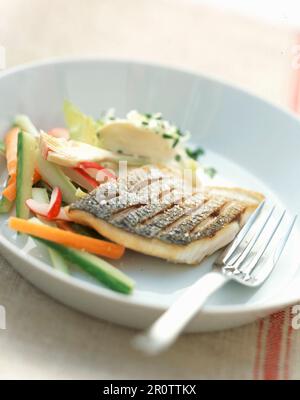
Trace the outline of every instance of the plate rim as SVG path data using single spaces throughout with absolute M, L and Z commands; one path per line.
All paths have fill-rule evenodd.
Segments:
M 232 90 L 251 97 L 260 102 L 268 106 L 275 108 L 277 112 L 282 113 L 291 118 L 300 125 L 300 117 L 286 107 L 277 104 L 263 98 L 253 92 L 238 85 L 233 84 L 227 80 L 207 74 L 203 74 L 195 70 L 184 67 L 171 65 L 164 63 L 151 62 L 147 60 L 121 58 L 115 57 L 83 56 L 85 57 L 56 57 L 25 63 L 5 70 L 0 72 L 0 80 L 8 76 L 25 70 L 36 69 L 49 65 L 63 64 L 86 63 L 94 62 L 99 63 L 112 63 L 132 65 L 162 69 L 188 74 L 201 79 L 217 83 Z M 73 289 L 80 289 L 91 294 L 101 297 L 119 304 L 125 304 L 163 312 L 169 307 L 165 304 L 154 304 L 145 299 L 134 299 L 130 296 L 124 295 L 94 284 L 69 275 L 64 274 L 51 268 L 46 262 L 42 261 L 21 249 L 11 242 L 0 232 L 0 248 L 6 250 L 14 257 L 24 262 L 24 255 L 26 255 L 27 263 L 39 270 L 55 279 L 59 280 L 62 284 L 71 285 Z M 254 312 L 264 313 L 278 309 L 282 309 L 300 301 L 300 293 L 298 297 L 265 304 L 261 303 L 257 303 L 252 305 L 247 304 L 227 305 L 209 305 L 203 307 L 202 313 L 206 315 L 236 315 L 242 313 L 252 314 Z M 9 262 L 10 265 L 16 270 L 13 264 Z

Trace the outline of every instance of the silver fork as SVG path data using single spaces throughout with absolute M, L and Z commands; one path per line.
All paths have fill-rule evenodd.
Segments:
M 253 287 L 261 285 L 269 276 L 276 264 L 283 250 L 295 223 L 297 216 L 288 222 L 283 223 L 287 219 L 285 210 L 276 215 L 275 207 L 266 207 L 266 203 L 262 202 L 252 215 L 236 237 L 225 249 L 215 262 L 212 271 L 202 277 L 187 289 L 153 325 L 144 333 L 136 336 L 132 342 L 135 347 L 149 354 L 156 354 L 168 348 L 177 338 L 183 329 L 202 307 L 210 295 L 232 279 L 246 286 Z

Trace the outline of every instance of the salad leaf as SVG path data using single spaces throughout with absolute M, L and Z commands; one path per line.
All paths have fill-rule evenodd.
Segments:
M 79 141 L 96 146 L 99 146 L 98 134 L 99 127 L 96 121 L 91 117 L 86 115 L 79 110 L 74 104 L 69 101 L 65 101 L 64 104 L 63 110 L 66 124 L 70 132 L 71 139 Z

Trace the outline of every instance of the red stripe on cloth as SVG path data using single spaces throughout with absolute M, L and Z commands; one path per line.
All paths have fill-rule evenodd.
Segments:
M 260 370 L 261 361 L 262 352 L 261 354 L 262 346 L 263 333 L 264 329 L 265 321 L 264 319 L 261 319 L 258 324 L 258 332 L 256 350 L 255 361 L 254 365 L 253 376 L 254 380 L 257 380 L 261 377 L 259 376 Z
M 284 360 L 284 374 L 283 379 L 287 380 L 288 379 L 289 379 L 290 368 L 289 364 L 291 351 L 292 335 L 293 331 L 292 324 L 293 313 L 292 312 L 292 307 L 290 307 L 289 311 L 288 322 L 289 326 L 288 324 L 287 340 L 285 353 Z
M 285 311 L 281 311 L 273 314 L 269 317 L 269 326 L 266 340 L 266 344 L 265 359 L 263 371 L 263 378 L 266 380 L 275 380 L 279 379 L 279 365 L 281 349 L 283 332 L 283 328 L 285 317 Z

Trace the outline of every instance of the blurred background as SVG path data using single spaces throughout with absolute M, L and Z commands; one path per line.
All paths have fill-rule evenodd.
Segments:
M 27 62 L 55 57 L 78 56 L 94 56 L 145 60 L 189 68 L 207 74 L 219 77 L 245 87 L 279 103 L 285 102 L 286 81 L 281 79 L 282 74 L 291 66 L 297 26 L 300 30 L 300 2 L 296 0 L 242 0 L 98 0 L 51 0 L 0 0 L 0 44 L 6 48 L 6 63 L 8 67 Z M 274 81 L 280 83 L 274 86 Z
M 236 0 L 193 0 L 196 2 L 210 5 L 214 7 L 234 12 L 241 15 L 262 19 L 260 20 L 271 23 L 282 24 L 287 26 L 300 27 L 300 2 L 296 0 L 242 0 L 244 1 Z

